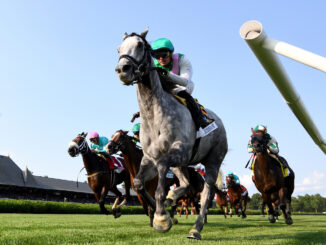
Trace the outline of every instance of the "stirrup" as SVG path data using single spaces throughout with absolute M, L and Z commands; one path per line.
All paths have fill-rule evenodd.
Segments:
M 199 138 L 203 137 L 209 134 L 213 131 L 218 128 L 217 123 L 216 125 L 215 121 L 214 121 L 211 123 L 203 129 L 203 128 L 200 127 L 198 131 L 197 130 L 196 139 Z

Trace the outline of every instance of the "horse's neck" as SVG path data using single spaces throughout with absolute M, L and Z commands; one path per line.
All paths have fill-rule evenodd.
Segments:
M 88 174 L 89 175 L 95 172 L 103 170 L 102 168 L 101 170 L 101 166 L 102 165 L 98 164 L 96 157 L 92 152 L 89 151 L 83 154 L 82 153 L 83 163 L 84 161 L 84 166 Z
M 257 153 L 256 155 L 255 166 L 257 163 L 257 167 L 259 167 L 260 172 L 262 172 L 264 174 L 268 174 L 269 170 L 269 158 L 270 158 L 267 152 L 265 153 Z
M 84 166 L 88 174 L 90 174 L 95 171 L 92 168 L 92 163 L 91 165 L 92 159 L 91 153 L 87 152 L 88 153 L 82 154 L 82 156 L 84 164 Z
M 143 81 L 137 84 L 137 94 L 142 124 L 147 124 L 148 126 L 152 125 L 154 121 L 160 120 L 160 117 L 162 117 L 162 113 L 158 113 L 168 109 L 167 106 L 168 105 L 165 101 L 167 97 L 165 92 L 162 87 L 160 79 L 157 72 L 151 71 L 148 75 L 144 76 Z M 154 66 L 153 61 L 151 66 Z
M 137 175 L 140 165 L 142 156 L 140 156 L 140 152 L 141 153 L 139 149 L 137 149 L 133 142 L 130 142 L 125 145 L 125 149 L 122 152 L 122 154 L 125 160 L 126 166 L 131 175 L 134 177 Z

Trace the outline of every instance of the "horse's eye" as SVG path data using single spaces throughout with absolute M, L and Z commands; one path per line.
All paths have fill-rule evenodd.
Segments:
M 141 49 L 143 47 L 143 43 L 142 42 L 138 42 L 137 47 L 139 49 Z

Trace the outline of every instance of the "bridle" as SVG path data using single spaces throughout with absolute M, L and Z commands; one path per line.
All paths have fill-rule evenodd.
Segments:
M 251 143 L 254 149 L 254 151 L 255 153 L 264 152 L 267 150 L 267 147 L 264 141 L 264 138 L 261 136 L 253 135 L 251 139 Z M 254 144 L 257 140 L 258 144 Z
M 78 151 L 82 154 L 86 154 L 89 150 L 89 148 L 87 144 L 86 138 L 83 136 L 79 135 L 79 137 L 83 138 L 83 140 L 79 146 L 78 144 Z
M 140 38 L 143 42 L 144 46 L 144 53 L 142 58 L 138 61 L 133 57 L 129 55 L 125 54 L 119 57 L 119 61 L 123 58 L 124 58 L 130 61 L 132 65 L 135 76 L 135 80 L 131 83 L 127 85 L 133 85 L 139 82 L 142 82 L 142 77 L 147 74 L 151 71 L 156 70 L 156 67 L 149 67 L 149 63 L 145 61 L 150 57 L 151 57 L 151 47 L 150 45 L 144 37 L 136 33 L 132 33 L 128 35 L 123 39 L 125 40 L 130 37 L 136 36 Z

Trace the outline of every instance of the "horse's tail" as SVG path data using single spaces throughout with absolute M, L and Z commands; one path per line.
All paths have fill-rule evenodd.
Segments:
M 220 191 L 223 187 L 223 173 L 221 169 L 220 168 L 218 175 L 215 185 Z

